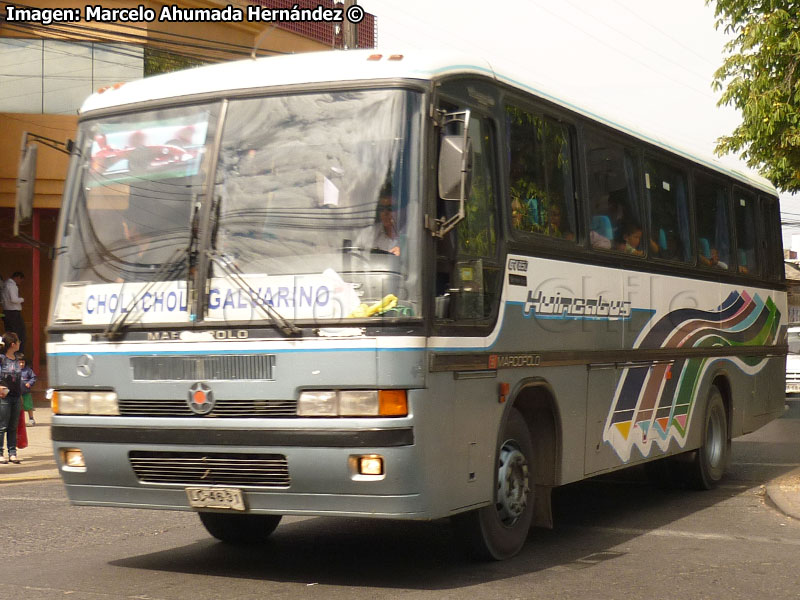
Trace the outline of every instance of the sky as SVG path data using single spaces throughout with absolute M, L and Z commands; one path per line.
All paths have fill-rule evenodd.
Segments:
M 740 120 L 736 109 L 717 106 L 721 92 L 712 91 L 713 74 L 725 57 L 726 34 L 715 28 L 714 6 L 699 0 L 501 0 L 485 2 L 470 0 L 358 0 L 362 8 L 378 17 L 378 48 L 385 51 L 409 52 L 419 50 L 438 49 L 475 54 L 518 68 L 525 68 L 540 87 L 622 122 L 632 124 L 704 156 L 713 156 L 716 138 L 732 132 Z M 780 195 L 783 219 L 797 221 L 800 216 L 800 196 Z M 739 170 L 750 170 L 733 155 L 718 159 Z M 800 226 L 784 229 L 784 246 L 790 247 L 792 234 L 800 234 Z

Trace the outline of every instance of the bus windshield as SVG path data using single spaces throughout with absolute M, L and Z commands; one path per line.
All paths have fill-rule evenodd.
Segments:
M 310 94 L 249 99 L 230 102 L 226 116 L 216 176 L 217 228 L 213 251 L 220 260 L 212 261 L 208 319 L 249 318 L 249 302 L 240 307 L 236 297 L 224 298 L 225 262 L 234 262 L 252 288 L 284 316 L 297 319 L 310 319 L 364 316 L 369 308 L 374 314 L 419 315 L 420 292 L 412 275 L 416 270 L 415 244 L 419 235 L 418 192 L 412 192 L 412 144 L 419 119 L 418 95 L 397 90 L 377 90 Z
M 59 249 L 53 312 L 53 323 L 109 324 L 123 313 L 137 312 L 136 322 L 175 323 L 196 319 L 214 321 L 268 320 L 275 310 L 284 318 L 306 320 L 420 316 L 421 294 L 418 287 L 420 223 L 416 168 L 420 95 L 396 89 L 301 94 L 231 100 L 225 108 L 221 134 L 216 134 L 223 103 L 177 107 L 84 121 L 81 125 L 76 183 L 69 192 L 63 244 Z M 205 291 L 204 313 L 191 318 L 187 287 L 197 280 Z M 196 273 L 197 256 L 209 256 L 209 271 Z

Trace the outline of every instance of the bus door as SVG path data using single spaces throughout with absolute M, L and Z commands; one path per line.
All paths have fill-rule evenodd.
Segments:
M 435 336 L 432 350 L 437 353 L 447 353 L 455 350 L 468 356 L 473 353 L 477 364 L 486 350 L 497 318 L 502 280 L 501 246 L 498 236 L 498 219 L 495 141 L 495 132 L 490 119 L 471 110 L 468 127 L 471 171 L 470 184 L 466 191 L 464 216 L 452 230 L 435 240 Z M 444 474 L 461 506 L 468 506 L 485 500 L 495 470 L 492 464 L 500 413 L 497 400 L 497 375 L 495 370 L 467 367 L 463 370 L 443 372 L 431 379 L 433 395 L 445 406 L 446 423 L 442 428 L 442 435 L 451 435 L 456 458 L 453 469 Z M 456 208 L 454 200 L 438 200 L 438 218 L 449 217 Z

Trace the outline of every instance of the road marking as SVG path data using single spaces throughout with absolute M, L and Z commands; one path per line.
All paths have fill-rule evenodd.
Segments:
M 630 528 L 592 527 L 587 527 L 590 529 L 606 533 L 622 534 L 626 535 L 682 538 L 689 539 L 719 541 L 754 542 L 768 544 L 780 544 L 790 546 L 800 546 L 800 539 L 792 538 L 775 538 L 763 536 L 737 535 L 710 533 L 704 533 L 688 531 L 659 529 L 653 530 Z
M 0 499 L 4 502 L 18 501 L 21 502 L 35 502 L 39 503 L 43 502 L 47 502 L 63 504 L 68 504 L 68 500 L 64 498 L 44 498 L 40 496 L 25 496 L 19 497 L 3 495 Z
M 30 475 L 26 475 L 6 476 L 0 477 L 0 483 L 12 483 L 24 481 L 44 480 L 53 479 L 57 479 L 60 477 L 56 472 L 55 474 L 49 473 L 51 474 Z
M 736 462 L 731 464 L 731 466 L 754 466 L 777 467 L 788 467 L 793 468 L 800 467 L 800 463 L 774 463 L 752 462 Z

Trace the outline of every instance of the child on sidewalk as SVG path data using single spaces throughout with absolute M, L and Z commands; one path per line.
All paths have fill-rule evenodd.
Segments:
M 35 426 L 35 422 L 33 414 L 34 410 L 31 389 L 36 382 L 36 376 L 31 367 L 26 366 L 26 360 L 23 352 L 16 352 L 14 357 L 18 360 L 21 371 L 21 383 L 23 410 L 27 412 L 28 416 L 28 426 Z

